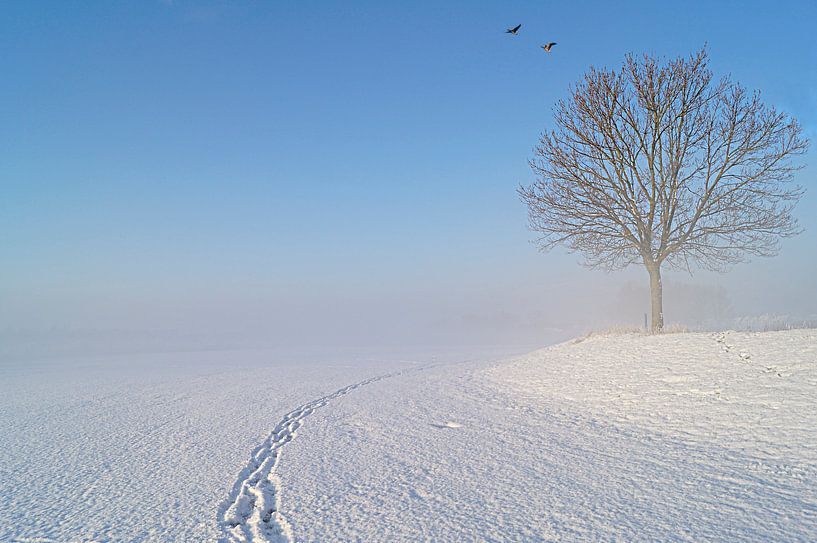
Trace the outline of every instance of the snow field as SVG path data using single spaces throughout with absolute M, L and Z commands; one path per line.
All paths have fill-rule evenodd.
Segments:
M 0 368 L 0 541 L 160 541 L 279 542 L 344 541 L 814 541 L 817 533 L 817 330 L 794 332 L 588 336 L 515 358 L 423 363 L 407 360 L 337 363 L 294 361 L 249 352 L 151 355 L 61 366 Z

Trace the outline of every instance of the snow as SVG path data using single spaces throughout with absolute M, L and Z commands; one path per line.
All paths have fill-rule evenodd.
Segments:
M 659 336 L 613 335 L 581 339 L 530 355 L 490 373 L 492 379 L 518 397 L 541 400 L 545 398 L 595 415 L 641 427 L 742 449 L 769 458 L 789 456 L 817 464 L 817 440 L 814 436 L 817 420 L 817 332 L 813 330 L 795 330 L 784 332 L 752 333 L 727 332 L 721 333 L 668 334 Z
M 43 541 L 215 541 L 221 534 L 216 515 L 249 455 L 289 409 L 346 384 L 407 363 L 359 360 L 339 364 L 275 357 L 262 352 L 209 352 L 72 360 L 27 368 L 8 364 L 0 374 L 0 542 L 37 538 Z
M 0 541 L 582 541 L 587 540 L 664 541 L 809 541 L 817 534 L 817 330 L 792 330 L 760 333 L 615 334 L 589 336 L 511 359 L 461 355 L 434 360 L 429 356 L 383 359 L 299 360 L 258 352 L 184 353 L 84 360 L 58 366 L 1 368 L 0 395 Z

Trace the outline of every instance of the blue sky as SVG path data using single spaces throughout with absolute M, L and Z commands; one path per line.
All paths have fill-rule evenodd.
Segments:
M 684 55 L 708 43 L 713 70 L 762 91 L 766 100 L 799 118 L 812 140 L 817 134 L 817 46 L 813 36 L 817 5 L 811 2 L 628 2 L 198 2 L 150 0 L 137 2 L 20 2 L 0 7 L 0 309 L 0 328 L 127 328 L 195 331 L 245 329 L 314 341 L 320 328 L 338 336 L 400 335 L 409 327 L 468 339 L 468 321 L 510 332 L 520 320 L 579 319 L 625 281 L 642 281 L 641 269 L 611 276 L 579 269 L 575 257 L 558 251 L 542 256 L 532 247 L 515 187 L 532 179 L 526 163 L 540 132 L 549 126 L 552 106 L 590 65 L 617 66 L 628 51 Z M 727 276 L 698 275 L 677 280 L 727 285 L 743 311 L 815 311 L 817 289 L 811 272 L 817 263 L 814 147 L 798 180 L 810 190 L 797 212 L 808 232 L 786 243 L 779 259 L 739 268 Z M 504 35 L 504 28 L 523 23 L 519 37 Z M 559 42 L 550 56 L 537 47 L 547 41 Z

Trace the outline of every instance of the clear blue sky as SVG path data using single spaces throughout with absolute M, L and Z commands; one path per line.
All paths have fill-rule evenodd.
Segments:
M 531 245 L 515 187 L 532 179 L 526 162 L 540 132 L 549 126 L 552 106 L 590 65 L 616 66 L 629 51 L 684 55 L 708 43 L 714 70 L 763 91 L 765 99 L 800 119 L 813 141 L 817 135 L 817 5 L 813 2 L 525 2 L 202 2 L 145 0 L 129 2 L 4 2 L 0 14 L 0 328 L 96 328 L 180 330 L 253 329 L 263 335 L 274 329 L 310 341 L 320 335 L 400 334 L 407 326 L 441 333 L 472 321 L 503 330 L 552 304 L 571 319 L 571 298 L 584 313 L 595 296 L 630 278 L 641 281 L 640 270 L 608 277 L 578 269 L 575 257 L 558 252 L 540 256 Z M 740 300 L 766 289 L 748 309 L 760 311 L 807 310 L 817 304 L 814 278 L 817 204 L 814 145 L 798 181 L 812 191 L 797 210 L 807 234 L 785 244 L 782 256 L 748 273 L 745 266 L 724 279 L 696 275 L 695 280 L 726 283 Z M 537 46 L 548 41 L 559 42 L 548 57 Z M 504 35 L 504 28 L 523 23 L 519 37 Z

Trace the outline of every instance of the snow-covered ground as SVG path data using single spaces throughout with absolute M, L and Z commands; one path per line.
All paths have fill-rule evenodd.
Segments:
M 571 541 L 604 540 L 808 541 L 817 539 L 817 330 L 760 333 L 591 336 L 511 359 L 492 360 L 491 356 L 353 360 L 342 362 L 275 360 L 258 353 L 215 353 L 142 356 L 36 369 L 6 368 L 0 388 L 0 541 Z
M 271 359 L 263 352 L 210 352 L 62 360 L 28 369 L 17 366 L 4 368 L 0 377 L 0 541 L 213 541 L 221 535 L 216 514 L 250 455 L 287 410 L 350 383 L 412 363 L 356 360 L 331 364 L 307 360 Z

